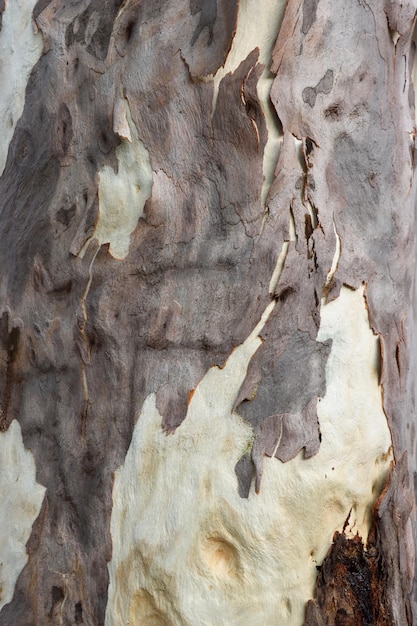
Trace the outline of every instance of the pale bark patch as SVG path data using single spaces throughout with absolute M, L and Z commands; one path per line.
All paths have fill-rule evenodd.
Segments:
M 152 168 L 148 151 L 139 137 L 137 128 L 132 118 L 127 101 L 123 101 L 124 107 L 117 103 L 116 110 L 117 116 L 115 120 L 117 132 L 121 135 L 121 143 L 116 150 L 116 155 L 119 169 L 115 172 L 111 166 L 104 166 L 99 173 L 99 218 L 94 232 L 91 239 L 97 239 L 100 245 L 109 244 L 109 251 L 112 256 L 121 260 L 125 258 L 129 251 L 130 237 L 137 226 L 139 219 L 144 216 L 144 208 L 146 200 L 151 196 L 153 181 Z M 88 240 L 79 255 L 83 256 L 90 239 Z
M 6 3 L 0 33 L 0 123 L 0 177 L 5 169 L 9 145 L 13 137 L 16 126 L 22 114 L 25 101 L 25 92 L 31 71 L 41 56 L 43 45 L 42 35 L 37 31 L 31 15 L 37 0 L 11 0 Z
M 34 459 L 32 453 L 25 448 L 23 443 L 20 424 L 14 419 L 6 432 L 0 434 L 0 500 L 2 504 L 0 511 L 0 609 L 12 599 L 16 582 L 19 575 L 27 562 L 26 544 L 32 532 L 32 526 L 40 511 L 46 489 L 36 482 L 36 471 Z
M 251 488 L 248 499 L 240 499 L 234 469 L 237 462 L 252 445 L 253 430 L 231 410 L 248 365 L 259 344 L 259 334 L 273 307 L 271 303 L 262 321 L 247 340 L 231 354 L 223 369 L 211 368 L 199 384 L 190 402 L 186 420 L 169 437 L 163 433 L 153 394 L 144 402 L 124 464 L 116 473 L 113 494 L 112 522 L 113 558 L 109 565 L 110 582 L 106 626 L 125 623 L 134 597 L 150 597 L 161 624 L 198 626 L 210 623 L 226 626 L 247 624 L 263 626 L 278 621 L 283 626 L 297 626 L 303 623 L 306 602 L 313 594 L 317 569 L 330 547 L 334 531 L 342 529 L 349 516 L 348 532 L 359 532 L 366 541 L 373 505 L 385 482 L 391 457 L 391 441 L 378 384 L 378 343 L 370 328 L 362 289 L 342 288 L 339 299 L 322 306 L 320 339 L 333 338 L 332 350 L 326 369 L 327 392 L 318 405 L 322 441 L 319 453 L 306 460 L 301 453 L 286 464 L 272 458 L 265 458 L 261 493 L 257 496 Z

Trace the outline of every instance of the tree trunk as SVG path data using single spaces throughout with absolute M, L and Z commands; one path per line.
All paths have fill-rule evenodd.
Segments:
M 417 355 L 415 205 L 415 133 L 413 84 L 415 0 L 408 0 L 202 0 L 3 0 L 0 4 L 0 268 L 0 485 L 2 497 L 0 547 L 0 626 L 60 624 L 174 626 L 341 626 L 417 624 L 414 566 L 416 530 L 415 486 L 417 462 L 415 435 Z

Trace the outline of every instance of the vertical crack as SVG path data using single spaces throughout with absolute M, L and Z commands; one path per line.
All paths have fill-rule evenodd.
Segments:
M 330 287 L 337 269 L 340 260 L 341 252 L 341 241 L 340 237 L 337 232 L 336 227 L 334 220 L 333 221 L 333 226 L 336 239 L 336 245 L 331 267 L 326 277 L 323 296 L 324 300 L 326 299 L 330 289 Z
M 86 300 L 88 296 L 93 277 L 93 265 L 100 248 L 98 245 L 90 262 L 88 273 L 88 280 L 83 294 L 81 300 L 82 320 L 79 326 L 81 335 L 83 342 L 84 349 L 81 355 L 81 372 L 84 397 L 84 409 L 81 422 L 81 431 L 82 435 L 85 435 L 87 418 L 89 403 L 89 395 L 87 375 L 86 370 L 86 366 L 90 364 L 91 354 L 90 346 L 86 332 L 86 325 L 88 320 L 88 316 L 86 304 Z
M 296 241 L 294 218 L 292 213 L 290 210 L 289 236 L 289 240 L 284 241 L 282 246 L 281 251 L 277 259 L 276 265 L 270 281 L 269 288 L 269 294 L 272 295 L 274 294 L 280 277 L 282 273 L 288 251 L 290 241 Z

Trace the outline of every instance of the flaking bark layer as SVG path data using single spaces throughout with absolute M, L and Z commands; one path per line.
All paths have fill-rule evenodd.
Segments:
M 317 342 L 322 298 L 336 298 L 343 283 L 355 289 L 365 282 L 371 324 L 381 343 L 381 378 L 396 460 L 408 449 L 410 472 L 417 472 L 414 429 L 416 356 L 414 327 L 415 191 L 414 177 L 413 88 L 410 81 L 414 3 L 289 0 L 274 54 L 272 100 L 285 134 L 266 208 L 261 204 L 262 160 L 268 133 L 256 88 L 262 70 L 256 49 L 221 82 L 214 112 L 212 75 L 224 63 L 236 28 L 237 2 L 87 0 L 76 4 L 58 0 L 39 0 L 33 13 L 44 40 L 44 53 L 32 72 L 26 91 L 25 110 L 17 125 L 0 182 L 1 346 L 1 429 L 18 418 L 26 447 L 34 453 L 38 482 L 48 489 L 28 546 L 29 561 L 18 580 L 13 601 L 0 613 L 0 624 L 54 624 L 58 613 L 66 623 L 103 624 L 107 598 L 113 471 L 122 464 L 131 439 L 135 420 L 146 397 L 154 391 L 165 431 L 171 433 L 185 420 L 189 396 L 212 365 L 223 366 L 233 349 L 245 341 L 272 299 L 277 303 L 262 333 L 263 344 L 252 360 L 234 407 L 255 428 L 254 450 L 236 468 L 242 497 L 252 489 L 253 465 L 259 491 L 264 453 L 287 462 L 303 449 L 306 457 L 316 454 L 321 442 L 316 403 L 325 392 L 325 367 L 331 342 Z M 118 171 L 116 150 L 123 139 L 114 126 L 114 111 L 121 99 L 129 111 L 152 166 L 153 187 L 124 259 L 112 258 L 107 244 L 99 248 L 93 234 L 100 218 L 99 173 L 107 165 Z M 416 552 L 412 494 L 403 525 L 390 525 L 395 510 L 387 509 L 383 554 L 393 542 L 405 556 L 400 560 L 401 584 L 388 585 L 386 601 L 394 613 L 415 604 L 408 556 Z M 290 242 L 282 275 L 271 295 L 268 286 L 284 242 L 290 240 L 289 223 L 293 220 L 296 240 Z M 338 234 L 343 251 L 331 284 L 326 286 Z M 345 547 L 357 561 L 364 558 L 354 541 Z M 400 35 L 395 46 L 390 33 L 396 29 Z M 294 137 L 303 143 L 298 155 Z

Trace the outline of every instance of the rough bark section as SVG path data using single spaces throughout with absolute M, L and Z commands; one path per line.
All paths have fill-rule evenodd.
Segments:
M 412 607 L 414 598 L 411 597 L 414 582 L 415 554 L 413 550 L 413 526 L 415 526 L 415 494 L 414 483 L 410 478 L 407 455 L 406 451 L 393 468 L 386 489 L 377 502 L 375 509 L 375 529 L 373 538 L 384 562 L 384 574 L 386 578 L 386 588 L 381 586 L 381 596 L 385 592 L 389 602 L 389 609 L 392 616 L 392 624 L 415 624 L 415 614 Z M 398 601 L 393 602 L 392 597 Z
M 2 377 L 2 403 L 0 407 L 0 431 L 5 431 L 11 423 L 7 421 L 13 393 L 13 387 L 15 379 L 15 363 L 19 348 L 20 334 L 21 333 L 22 321 L 18 319 L 16 320 L 11 319 L 10 309 L 5 307 L 0 318 L 0 353 L 3 366 L 4 375 Z
M 44 504 L 28 545 L 29 561 L 18 580 L 13 601 L 1 611 L 0 625 L 72 623 L 103 624 L 107 595 L 113 472 L 123 462 L 137 415 L 146 396 L 155 391 L 165 430 L 172 431 L 185 417 L 189 395 L 212 364 L 222 366 L 234 347 L 246 340 L 270 300 L 267 287 L 281 247 L 272 238 L 264 250 L 258 243 L 262 227 L 262 158 L 267 132 L 256 89 L 261 70 L 256 50 L 220 86 L 215 115 L 211 120 L 213 84 L 196 80 L 197 74 L 215 72 L 223 62 L 235 29 L 236 3 L 217 2 L 216 18 L 207 14 L 216 3 L 161 2 L 67 2 L 42 0 L 33 11 L 45 42 L 44 54 L 32 73 L 27 89 L 25 108 L 9 150 L 8 161 L 0 183 L 1 211 L 1 330 L 2 428 L 17 418 L 21 425 L 25 446 L 34 452 L 38 482 L 48 488 Z M 131 239 L 130 254 L 120 262 L 91 240 L 81 259 L 79 255 L 92 235 L 99 216 L 97 175 L 105 164 L 117 170 L 116 149 L 120 140 L 113 130 L 113 112 L 116 100 L 125 97 L 140 137 L 149 152 L 154 176 L 153 194 Z
M 351 538 L 336 531 L 330 552 L 321 566 L 316 585 L 316 601 L 310 601 L 307 606 L 305 626 L 390 626 L 393 622 L 388 610 L 380 600 L 383 593 L 383 584 L 387 581 L 383 563 L 375 546 L 365 548 L 359 535 Z
M 212 119 L 213 84 L 203 80 L 224 62 L 235 28 L 237 2 L 216 0 L 98 1 L 40 0 L 34 13 L 46 46 L 27 87 L 25 110 L 17 126 L 0 186 L 1 342 L 2 428 L 18 418 L 26 445 L 35 455 L 38 480 L 48 491 L 28 547 L 29 560 L 18 582 L 13 600 L 0 614 L 1 625 L 72 623 L 103 624 L 107 595 L 113 472 L 123 461 L 144 397 L 154 391 L 167 433 L 176 428 L 185 417 L 189 395 L 212 364 L 222 366 L 234 347 L 244 342 L 270 301 L 269 282 L 293 215 L 296 230 L 275 295 L 278 303 L 262 335 L 264 342 L 252 362 L 235 406 L 254 426 L 256 437 L 252 460 L 246 457 L 237 467 L 241 495 L 247 494 L 255 464 L 259 489 L 263 454 L 274 454 L 285 462 L 304 448 L 307 456 L 317 452 L 320 439 L 315 403 L 324 392 L 324 368 L 330 345 L 316 342 L 320 303 L 335 247 L 334 222 L 344 250 L 330 297 L 343 282 L 356 287 L 365 280 L 372 323 L 384 349 L 382 378 L 396 455 L 410 446 L 407 422 L 414 400 L 414 381 L 407 377 L 408 331 L 412 316 L 406 305 L 413 274 L 406 260 L 414 257 L 411 179 L 414 154 L 409 142 L 409 79 L 401 64 L 408 59 L 413 9 L 395 12 L 396 3 L 385 3 L 392 30 L 397 22 L 401 36 L 394 50 L 383 5 L 376 2 L 348 4 L 343 1 L 289 2 L 276 52 L 273 100 L 286 133 L 265 217 L 260 202 L 266 129 L 255 86 L 261 71 L 254 50 L 235 72 L 223 79 Z M 131 240 L 129 255 L 121 262 L 91 240 L 83 257 L 78 256 L 93 235 L 98 216 L 98 173 L 105 164 L 117 169 L 116 149 L 120 140 L 113 130 L 113 109 L 118 99 L 126 98 L 140 138 L 149 152 L 154 176 L 153 191 Z M 393 512 L 389 507 L 383 517 L 388 545 L 404 545 L 405 556 L 414 549 L 401 524 L 392 526 Z M 390 604 L 400 606 L 411 579 L 401 560 L 402 588 L 387 585 Z M 304 154 L 298 159 L 293 135 L 303 140 Z M 355 50 L 355 61 L 345 61 L 345 50 Z M 415 453 L 410 448 L 410 464 L 415 470 Z
M 407 454 L 406 452 L 392 468 L 388 484 L 375 505 L 373 525 L 365 548 L 359 535 L 349 539 L 344 533 L 335 533 L 332 546 L 322 565 L 318 566 L 319 574 L 317 580 L 314 600 L 310 600 L 307 606 L 304 626 L 363 626 L 367 625 L 386 626 L 405 624 L 413 624 L 410 601 L 406 595 L 403 603 L 392 603 L 392 589 L 400 598 L 405 592 L 409 597 L 412 590 L 412 579 L 414 568 L 414 555 L 407 554 L 402 537 L 411 532 L 411 516 L 414 496 L 409 480 Z
M 341 257 L 327 295 L 330 299 L 336 297 L 342 284 L 356 288 L 364 282 L 371 325 L 381 342 L 381 377 L 384 405 L 392 435 L 396 461 L 408 449 L 411 472 L 416 469 L 415 436 L 411 427 L 411 417 L 415 412 L 415 384 L 412 380 L 415 363 L 412 332 L 415 322 L 415 271 L 413 262 L 416 252 L 414 239 L 409 234 L 415 230 L 415 191 L 414 176 L 415 150 L 413 90 L 410 77 L 414 49 L 411 40 L 416 10 L 416 2 L 370 2 L 350 3 L 322 0 L 317 4 L 295 0 L 289 2 L 275 49 L 273 68 L 277 73 L 271 96 L 288 137 L 290 133 L 303 141 L 306 170 L 304 192 L 317 216 L 317 226 L 310 237 L 322 236 L 314 240 L 318 266 L 330 268 L 329 246 L 334 249 L 333 223 L 341 241 Z M 380 548 L 385 559 L 394 544 L 411 559 L 415 552 L 416 528 L 413 520 L 413 531 L 385 521 L 385 536 Z M 408 605 L 413 575 L 402 559 L 399 564 L 402 578 L 400 585 L 387 580 L 387 602 L 393 616 L 404 615 L 404 607 Z M 399 38 L 395 45 L 391 35 L 396 30 Z M 385 519 L 395 513 L 388 507 Z M 296 220 L 297 242 L 301 234 Z M 393 623 L 408 623 L 395 617 Z M 409 611 L 407 618 L 411 624 L 414 619 Z
M 333 228 L 326 231 L 319 220 L 316 208 L 311 199 L 311 189 L 315 185 L 310 173 L 310 154 L 313 149 L 312 141 L 305 143 L 303 154 L 298 155 L 294 137 L 284 124 L 284 138 L 275 173 L 275 179 L 268 196 L 268 216 L 259 244 L 261 250 L 268 250 L 270 240 L 278 235 L 280 243 L 289 240 L 289 222 L 293 218 L 297 241 L 290 242 L 283 270 L 274 293 L 277 304 L 261 334 L 263 343 L 252 360 L 235 405 L 238 412 L 253 425 L 256 437 L 253 456 L 256 473 L 256 491 L 260 489 L 263 454 L 273 455 L 287 462 L 304 448 L 306 458 L 319 450 L 320 432 L 316 408 L 317 397 L 325 394 L 325 366 L 330 348 L 331 341 L 321 343 L 316 341 L 320 320 L 320 303 L 324 294 L 327 274 L 330 269 L 335 245 L 335 238 Z M 283 86 L 281 95 L 282 99 L 287 86 Z M 275 90 L 280 88 L 275 81 Z M 281 444 L 276 448 L 279 438 Z
M 215 73 L 219 67 L 223 65 L 226 59 L 236 28 L 238 4 L 238 0 L 189 0 L 190 11 L 195 20 L 195 29 L 191 39 L 186 42 L 182 49 L 185 58 L 190 68 L 190 72 L 194 78 L 204 77 Z

